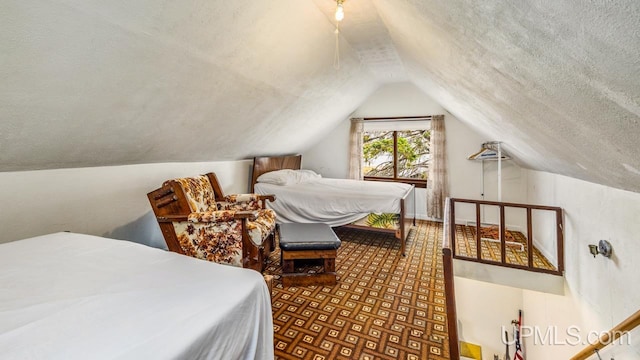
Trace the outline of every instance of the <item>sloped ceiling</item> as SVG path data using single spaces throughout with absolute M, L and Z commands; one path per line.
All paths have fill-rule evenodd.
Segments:
M 329 132 L 384 82 L 412 81 L 452 113 L 491 140 L 502 140 L 506 149 L 523 166 L 561 174 L 640 193 L 640 3 L 634 0 L 607 2 L 580 1 L 346 0 L 346 16 L 339 35 L 340 69 L 333 68 L 336 43 L 332 15 L 336 3 L 331 0 L 225 1 L 102 1 L 92 0 L 24 1 L 10 0 L 0 3 L 0 171 L 178 161 L 202 161 L 240 159 L 258 154 L 278 154 L 302 151 Z
M 437 1 L 412 0 L 402 1 L 382 0 L 376 2 L 412 80 L 452 113 L 490 139 L 503 141 L 506 150 L 525 166 L 633 191 L 640 192 L 640 2 L 633 0 L 607 2 L 579 1 Z

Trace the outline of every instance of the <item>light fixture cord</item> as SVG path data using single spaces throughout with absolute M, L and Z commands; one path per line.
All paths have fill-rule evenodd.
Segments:
M 339 22 L 336 23 L 336 28 L 334 32 L 335 34 L 335 46 L 334 59 L 334 63 L 333 65 L 336 70 L 340 70 L 340 56 L 339 35 L 340 31 L 339 28 Z

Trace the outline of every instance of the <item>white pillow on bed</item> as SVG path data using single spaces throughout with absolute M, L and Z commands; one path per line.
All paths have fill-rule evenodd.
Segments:
M 293 170 L 287 169 L 280 170 L 268 172 L 261 175 L 256 180 L 261 183 L 266 183 L 276 185 L 286 185 L 289 181 L 290 176 L 291 178 L 291 173 Z
M 296 178 L 296 182 L 299 183 L 305 182 L 316 179 L 321 178 L 321 175 L 316 173 L 312 170 L 294 170 L 295 176 Z
M 314 179 L 321 178 L 321 175 L 318 174 L 311 170 L 300 170 L 285 169 L 281 170 L 278 170 L 265 173 L 261 175 L 257 178 L 257 182 L 266 183 L 277 185 L 290 185 L 309 181 Z

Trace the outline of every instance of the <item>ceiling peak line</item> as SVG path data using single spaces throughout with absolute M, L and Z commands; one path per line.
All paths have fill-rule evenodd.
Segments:
M 336 8 L 335 12 L 334 17 L 336 21 L 336 27 L 334 31 L 335 37 L 334 63 L 333 65 L 334 69 L 339 70 L 340 68 L 340 46 L 339 42 L 340 32 L 340 24 L 343 19 L 345 15 L 343 6 L 344 0 L 336 0 Z

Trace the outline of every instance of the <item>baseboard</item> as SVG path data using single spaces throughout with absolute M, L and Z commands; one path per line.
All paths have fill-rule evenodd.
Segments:
M 416 220 L 421 220 L 438 222 L 442 222 L 444 220 L 440 219 L 437 219 L 429 217 L 427 214 L 416 214 L 415 216 Z
M 428 216 L 425 214 L 415 214 L 415 218 L 419 220 L 430 220 Z

